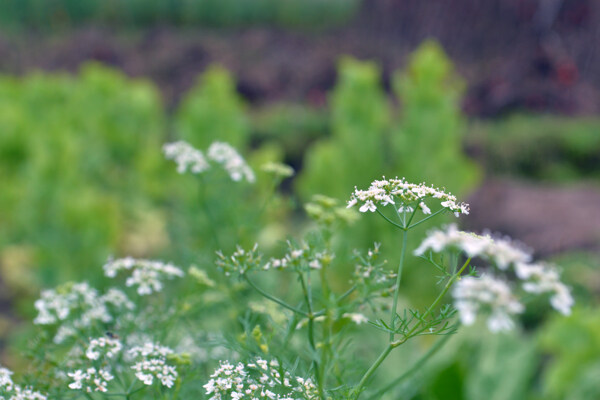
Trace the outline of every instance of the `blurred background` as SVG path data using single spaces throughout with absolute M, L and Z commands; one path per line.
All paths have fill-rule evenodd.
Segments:
M 71 279 L 102 283 L 101 266 L 110 255 L 167 258 L 183 265 L 212 258 L 204 222 L 193 219 L 202 213 L 193 191 L 162 157 L 161 145 L 182 138 L 203 149 L 216 138 L 233 144 L 256 166 L 268 159 L 293 165 L 297 175 L 284 181 L 277 191 L 282 207 L 258 232 L 248 231 L 268 245 L 308 224 L 302 205 L 319 192 L 344 202 L 355 185 L 364 186 L 381 175 L 400 176 L 445 187 L 471 204 L 472 214 L 461 221 L 464 229 L 505 233 L 533 248 L 537 257 L 558 263 L 579 302 L 572 317 L 555 319 L 550 313 L 524 317 L 527 329 L 513 335 L 484 339 L 474 331 L 464 334 L 404 389 L 406 399 L 600 399 L 600 312 L 597 308 L 600 292 L 600 2 L 592 0 L 108 0 L 3 0 L 0 4 L 0 347 L 5 348 L 21 322 L 33 315 L 32 301 L 42 289 Z M 346 234 L 346 247 L 365 247 L 377 239 L 393 249 L 395 241 L 381 225 L 361 221 Z M 432 282 L 409 271 L 407 296 L 415 304 L 426 303 Z M 220 245 L 232 248 L 225 234 Z

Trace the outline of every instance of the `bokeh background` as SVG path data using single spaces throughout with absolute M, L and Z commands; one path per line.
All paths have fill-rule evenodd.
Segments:
M 297 235 L 308 223 L 302 205 L 318 192 L 344 201 L 355 185 L 364 186 L 377 177 L 397 175 L 446 187 L 470 203 L 472 214 L 460 222 L 464 228 L 504 233 L 533 247 L 538 258 L 558 262 L 579 303 L 572 317 L 559 319 L 544 311 L 524 316 L 525 330 L 494 338 L 472 330 L 459 337 L 402 390 L 405 399 L 600 399 L 600 312 L 597 308 L 600 288 L 600 3 L 593 0 L 395 0 L 3 0 L 0 5 L 0 346 L 5 361 L 19 358 L 7 349 L 33 312 L 32 301 L 41 289 L 69 280 L 87 280 L 102 285 L 101 266 L 110 255 L 166 258 L 181 264 L 211 263 L 210 222 L 202 219 L 196 192 L 164 161 L 160 148 L 167 140 L 184 139 L 203 149 L 215 139 L 226 140 L 241 150 L 255 167 L 267 159 L 291 164 L 297 173 L 278 187 L 279 209 L 258 232 L 248 229 L 247 242 L 275 243 L 277 238 Z M 395 240 L 381 224 L 360 221 L 346 231 L 340 248 L 365 247 L 377 239 L 394 251 Z M 432 281 L 415 270 L 408 272 L 406 297 L 414 304 L 425 304 L 434 290 Z M 235 220 L 226 204 L 216 217 L 224 224 L 219 247 L 232 248 L 227 222 Z M 244 196 L 240 193 L 222 193 L 222 198 Z

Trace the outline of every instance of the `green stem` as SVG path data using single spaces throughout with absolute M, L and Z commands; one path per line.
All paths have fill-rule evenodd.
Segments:
M 369 379 L 390 353 L 393 348 L 392 344 L 388 344 L 388 345 L 382 352 L 377 359 L 365 373 L 356 387 L 353 391 L 353 398 L 357 400 L 361 393 L 363 388 Z
M 305 281 L 302 272 L 299 272 L 299 277 L 307 305 L 308 309 L 308 339 L 312 351 L 313 365 L 319 393 L 322 399 L 324 398 L 323 391 L 323 383 L 319 363 L 317 359 L 317 350 L 314 335 L 314 319 L 315 317 L 312 310 L 312 296 L 310 284 L 310 269 L 307 274 L 308 282 L 308 286 Z
M 206 182 L 203 176 L 203 174 L 199 174 L 200 183 L 201 189 L 201 195 L 202 199 L 201 200 L 202 208 L 208 220 L 210 226 L 211 236 L 214 243 L 216 249 L 220 249 L 221 247 L 219 243 L 218 233 L 216 229 L 217 224 L 211 211 L 207 201 L 206 186 Z
M 407 230 L 408 229 L 411 229 L 430 219 L 443 212 L 447 209 L 443 208 L 421 220 L 412 225 L 408 226 Z
M 271 295 L 256 285 L 250 280 L 248 276 L 244 274 L 243 276 L 246 282 L 259 293 L 264 297 L 276 303 L 285 308 L 294 312 L 302 315 L 309 318 L 309 314 L 302 310 L 292 306 L 286 303 L 282 300 L 276 297 Z
M 386 216 L 377 208 L 376 211 L 388 222 L 396 227 L 400 229 L 405 230 L 405 227 L 393 221 Z
M 412 375 L 417 371 L 422 368 L 423 365 L 444 346 L 447 342 L 451 335 L 445 335 L 439 340 L 419 359 L 405 372 L 400 376 L 369 397 L 368 400 L 374 400 L 379 399 L 387 392 Z M 453 326 L 457 327 L 457 323 Z
M 407 231 L 403 229 L 403 236 L 401 254 L 400 260 L 397 272 L 393 301 L 390 318 L 390 327 L 393 332 L 395 328 L 395 323 L 397 312 L 397 305 L 399 296 L 399 292 L 402 274 L 407 243 Z M 394 341 L 394 334 L 392 331 L 390 334 L 390 342 Z

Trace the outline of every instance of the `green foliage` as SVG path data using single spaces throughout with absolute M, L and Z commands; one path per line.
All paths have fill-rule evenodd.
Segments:
M 412 181 L 427 181 L 435 185 L 447 185 L 461 195 L 467 192 L 478 182 L 479 172 L 475 164 L 463 155 L 462 145 L 465 129 L 465 120 L 461 110 L 461 100 L 464 88 L 464 81 L 455 74 L 452 63 L 438 43 L 426 40 L 411 56 L 406 71 L 396 72 L 393 82 L 394 91 L 401 103 L 401 113 L 397 126 L 391 137 L 391 158 L 393 167 L 396 172 Z
M 552 356 L 543 378 L 544 388 L 544 398 L 549 399 L 592 400 L 600 397 L 600 389 L 597 378 L 600 371 L 600 314 L 597 309 L 577 310 L 569 319 L 555 318 L 540 334 L 541 347 Z
M 249 123 L 245 113 L 242 99 L 236 91 L 234 80 L 226 70 L 220 67 L 211 67 L 199 78 L 197 83 L 187 94 L 178 110 L 175 122 L 177 133 L 180 138 L 187 141 L 197 148 L 206 149 L 215 140 L 226 142 L 237 148 L 242 149 L 248 144 Z
M 476 184 L 480 174 L 475 164 L 463 155 L 462 142 L 465 126 L 460 107 L 463 85 L 462 80 L 455 75 L 450 61 L 435 42 L 425 42 L 412 56 L 406 72 L 396 72 L 394 80 L 394 90 L 401 102 L 401 113 L 397 120 L 392 120 L 388 101 L 381 88 L 379 71 L 373 64 L 346 59 L 340 64 L 339 79 L 331 98 L 331 138 L 317 143 L 307 155 L 305 168 L 300 177 L 299 192 L 305 198 L 311 194 L 309 190 L 344 199 L 355 185 L 365 185 L 383 171 L 389 176 L 404 176 L 413 181 L 427 180 L 433 184 L 453 186 L 458 195 L 464 194 Z
M 52 28 L 67 28 L 90 23 L 129 28 L 136 27 L 144 27 L 158 23 L 184 25 L 231 26 L 244 26 L 260 24 L 272 24 L 277 26 L 297 28 L 320 28 L 339 24 L 348 20 L 355 12 L 360 2 L 359 0 L 284 0 L 248 0 L 241 2 L 237 0 L 58 0 L 51 1 L 39 0 L 5 0 L 0 3 L 0 23 L 3 27 L 16 29 L 29 28 L 47 29 Z
M 306 198 L 315 193 L 319 193 L 341 199 L 347 198 L 355 185 L 365 186 L 376 177 L 384 167 L 382 154 L 384 150 L 383 138 L 389 123 L 390 113 L 386 97 L 380 85 L 380 72 L 373 63 L 361 62 L 347 58 L 341 61 L 339 71 L 339 81 L 331 96 L 331 138 L 318 142 L 306 155 L 305 166 L 299 178 L 298 186 L 300 194 Z
M 565 181 L 581 178 L 599 179 L 600 175 L 599 161 L 600 147 L 600 120 L 593 118 L 571 118 L 547 115 L 514 115 L 498 121 L 478 122 L 472 126 L 469 138 L 470 146 L 482 154 L 482 161 L 489 172 L 498 175 L 512 175 L 541 180 L 554 181 Z
M 2 228 L 0 240 L 3 246 L 16 246 L 33 265 L 37 265 L 46 283 L 55 283 L 68 277 L 83 275 L 87 265 L 100 263 L 112 252 L 122 249 L 128 251 L 144 251 L 143 247 L 160 247 L 164 240 L 160 218 L 152 208 L 152 201 L 164 196 L 164 188 L 158 185 L 155 178 L 163 162 L 160 148 L 164 126 L 164 116 L 157 91 L 146 82 L 130 80 L 118 73 L 96 65 L 84 67 L 78 77 L 34 75 L 22 80 L 6 77 L 0 78 L 0 123 L 3 132 L 0 136 L 0 176 L 5 188 L 0 199 Z M 141 228 L 151 234 L 135 249 L 126 245 L 133 233 Z M 3 251 L 4 265 L 14 265 L 7 257 L 15 252 Z

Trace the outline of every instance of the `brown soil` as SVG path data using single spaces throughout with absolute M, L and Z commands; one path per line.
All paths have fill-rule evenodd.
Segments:
M 250 101 L 259 103 L 283 100 L 302 101 L 323 104 L 327 90 L 334 84 L 336 63 L 340 56 L 347 54 L 364 59 L 376 59 L 382 67 L 384 83 L 388 89 L 391 72 L 406 65 L 406 55 L 427 37 L 439 39 L 469 84 L 464 108 L 470 115 L 491 116 L 513 110 L 556 111 L 564 113 L 592 114 L 600 111 L 600 17 L 600 2 L 589 0 L 540 1 L 536 0 L 438 0 L 420 1 L 364 0 L 363 9 L 355 19 L 345 27 L 317 34 L 292 32 L 269 28 L 230 30 L 155 28 L 134 33 L 115 33 L 106 29 L 86 27 L 63 33 L 29 33 L 19 36 L 0 36 L 0 72 L 21 74 L 37 69 L 74 71 L 84 61 L 97 60 L 122 69 L 130 75 L 148 77 L 159 85 L 169 105 L 173 105 L 209 64 L 220 63 L 231 69 L 239 81 L 239 89 Z
M 533 248 L 538 256 L 543 257 L 569 250 L 586 250 L 600 252 L 600 189 L 597 184 L 593 185 L 580 184 L 565 186 L 546 186 L 505 181 L 487 181 L 470 197 L 471 213 L 465 220 L 467 228 L 479 232 L 485 229 L 508 235 Z

